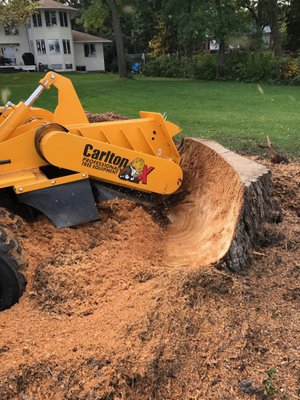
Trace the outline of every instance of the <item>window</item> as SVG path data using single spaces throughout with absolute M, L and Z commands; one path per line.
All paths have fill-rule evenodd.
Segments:
M 65 12 L 59 12 L 60 22 L 61 27 L 68 27 L 68 20 L 67 13 Z
M 96 55 L 96 51 L 95 44 L 84 44 L 84 49 L 85 57 L 95 57 Z
M 45 42 L 42 38 L 41 40 L 36 40 L 37 53 L 40 55 L 45 54 L 46 54 L 46 49 Z
M 54 11 L 45 11 L 46 26 L 55 26 L 57 25 L 56 12 Z
M 73 69 L 73 65 L 71 64 L 65 64 L 65 68 L 69 70 L 72 69 Z
M 71 54 L 70 40 L 67 40 L 63 39 L 63 50 L 64 54 Z
M 60 54 L 60 47 L 59 40 L 55 39 L 52 39 L 48 40 L 49 53 L 52 54 Z
M 9 24 L 4 27 L 5 35 L 10 36 L 20 35 L 19 34 L 19 32 L 17 27 L 13 24 Z
M 34 27 L 41 27 L 42 25 L 42 20 L 40 12 L 36 12 L 38 13 L 34 13 L 32 17 L 33 19 L 33 23 Z
M 56 69 L 61 70 L 62 68 L 62 64 L 52 64 L 51 67 L 53 70 L 58 70 Z

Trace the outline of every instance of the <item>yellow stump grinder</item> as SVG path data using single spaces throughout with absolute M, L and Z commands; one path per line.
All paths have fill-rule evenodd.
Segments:
M 69 227 L 97 219 L 99 215 L 96 203 L 119 196 L 119 187 L 150 193 L 171 194 L 178 189 L 182 181 L 182 171 L 179 164 L 180 158 L 172 138 L 181 130 L 174 124 L 165 120 L 161 114 L 150 112 L 140 112 L 140 118 L 97 123 L 89 123 L 73 86 L 70 80 L 54 72 L 48 72 L 40 82 L 38 87 L 27 100 L 16 105 L 10 102 L 0 108 L 0 203 L 3 208 L 0 214 L 13 216 L 7 212 L 15 212 L 17 208 L 25 207 L 39 211 L 47 216 L 58 228 Z M 0 227 L 0 310 L 6 309 L 17 302 L 23 292 L 26 282 L 22 272 L 23 264 L 21 247 L 8 228 Z M 44 109 L 33 107 L 34 101 L 47 89 L 53 86 L 58 90 L 58 99 L 56 108 L 53 113 Z

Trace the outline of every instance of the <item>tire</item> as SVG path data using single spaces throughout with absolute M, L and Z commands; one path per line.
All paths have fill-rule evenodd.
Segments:
M 24 226 L 24 221 L 20 216 L 13 214 L 15 213 L 6 209 L 7 208 L 0 207 L 0 227 L 5 227 L 15 233 L 20 232 Z
M 26 279 L 21 271 L 24 271 L 27 265 L 27 262 L 23 254 L 23 250 L 19 241 L 14 235 L 10 229 L 6 227 L 0 226 L 0 311 L 10 308 L 13 305 L 18 302 L 25 289 L 26 283 Z

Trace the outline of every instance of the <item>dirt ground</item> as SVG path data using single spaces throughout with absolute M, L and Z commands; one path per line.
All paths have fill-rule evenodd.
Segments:
M 167 267 L 164 262 L 165 240 L 167 226 L 138 204 L 125 200 L 108 202 L 101 205 L 101 220 L 80 227 L 57 230 L 45 217 L 40 216 L 35 223 L 23 226 L 21 240 L 28 257 L 27 288 L 19 303 L 0 314 L 0 399 L 38 400 L 43 399 L 102 400 L 133 399 L 207 400 L 266 399 L 294 400 L 300 397 L 300 164 L 292 163 L 288 165 L 268 165 L 272 170 L 275 194 L 282 208 L 282 221 L 275 226 L 264 247 L 253 253 L 254 260 L 247 274 L 239 275 L 212 267 L 194 268 Z

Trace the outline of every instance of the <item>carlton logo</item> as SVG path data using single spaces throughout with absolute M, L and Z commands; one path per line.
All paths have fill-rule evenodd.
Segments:
M 127 158 L 121 157 L 110 151 L 107 152 L 96 149 L 90 144 L 87 144 L 84 149 L 83 153 L 85 157 L 90 158 L 93 160 L 95 160 L 113 165 L 119 167 L 119 168 L 126 167 L 129 161 Z
M 139 158 L 136 158 L 127 166 L 123 168 L 120 172 L 119 177 L 120 179 L 135 183 L 139 183 L 142 182 L 143 184 L 147 184 L 147 178 L 150 173 L 154 170 L 154 167 L 150 167 L 148 168 L 143 159 Z
M 83 153 L 84 157 L 82 161 L 82 165 L 86 167 L 104 171 L 110 173 L 114 174 L 118 174 L 119 179 L 138 184 L 141 183 L 146 185 L 148 176 L 155 168 L 150 166 L 150 167 L 147 166 L 142 158 L 137 158 L 129 163 L 129 159 L 119 156 L 114 153 L 110 151 L 105 152 L 95 148 L 91 144 L 87 144 L 84 149 Z

